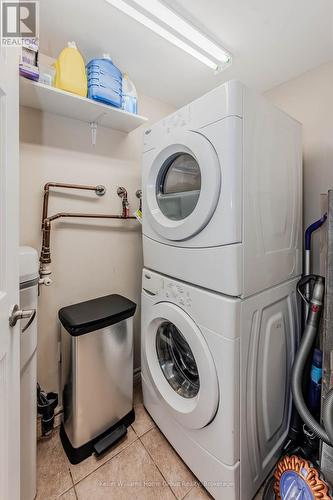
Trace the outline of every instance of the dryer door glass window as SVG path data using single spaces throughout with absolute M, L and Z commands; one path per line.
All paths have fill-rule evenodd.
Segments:
M 187 153 L 177 153 L 168 158 L 161 169 L 161 173 L 158 180 L 157 187 L 157 200 L 160 209 L 165 216 L 172 220 L 181 220 L 187 217 L 192 213 L 196 206 L 199 198 L 201 187 L 201 174 L 199 165 L 195 158 Z
M 197 395 L 200 387 L 199 376 L 197 365 L 191 349 L 184 337 L 176 327 L 171 322 L 164 322 L 158 327 L 156 338 L 156 347 L 159 364 L 166 379 L 172 388 L 181 396 L 185 398 L 192 398 Z

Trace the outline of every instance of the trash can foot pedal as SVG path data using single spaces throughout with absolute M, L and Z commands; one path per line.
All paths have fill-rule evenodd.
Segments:
M 94 444 L 93 448 L 94 452 L 98 455 L 100 455 L 106 451 L 106 450 L 112 446 L 123 437 L 127 434 L 127 427 L 123 424 L 117 428 L 107 435 L 95 443 Z

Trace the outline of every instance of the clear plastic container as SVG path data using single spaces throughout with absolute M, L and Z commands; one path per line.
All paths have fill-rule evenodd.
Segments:
M 56 71 L 54 67 L 40 64 L 39 67 L 39 82 L 44 84 L 47 85 L 52 86 L 54 85 L 55 75 Z
M 68 47 L 62 50 L 55 64 L 56 73 L 55 80 L 55 87 L 85 97 L 87 96 L 87 78 L 84 60 L 77 48 L 75 42 L 68 42 Z
M 122 110 L 132 113 L 137 114 L 137 100 L 138 102 L 137 92 L 134 84 L 129 78 L 126 72 L 123 76 L 122 85 Z

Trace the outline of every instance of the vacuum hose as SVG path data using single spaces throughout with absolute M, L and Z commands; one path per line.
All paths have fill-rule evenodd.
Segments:
M 312 415 L 308 409 L 304 399 L 302 387 L 304 369 L 308 358 L 311 353 L 318 331 L 323 305 L 325 282 L 324 277 L 313 275 L 307 275 L 298 282 L 297 289 L 301 296 L 309 305 L 309 312 L 307 318 L 304 332 L 296 356 L 293 367 L 292 376 L 292 391 L 294 404 L 302 420 L 314 433 L 318 437 L 328 445 L 333 447 L 333 388 L 328 392 L 323 405 L 323 421 L 325 428 L 320 425 Z M 311 299 L 307 299 L 304 295 L 302 290 L 304 286 L 308 285 L 311 281 L 314 283 Z

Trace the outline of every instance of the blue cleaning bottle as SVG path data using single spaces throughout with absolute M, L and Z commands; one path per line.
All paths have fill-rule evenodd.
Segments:
M 308 402 L 309 408 L 314 417 L 319 418 L 320 414 L 321 391 L 322 375 L 322 369 L 323 355 L 321 350 L 315 348 L 313 355 L 311 367 L 309 388 L 308 389 Z

